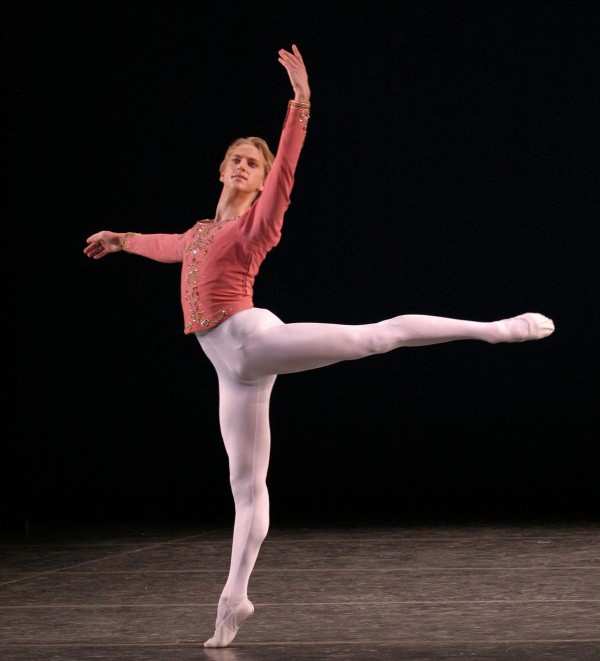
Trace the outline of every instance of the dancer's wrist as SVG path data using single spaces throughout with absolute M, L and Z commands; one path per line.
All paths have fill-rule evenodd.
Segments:
M 121 247 L 121 250 L 126 251 L 128 250 L 128 245 L 130 240 L 134 235 L 135 237 L 137 233 L 131 232 L 127 232 L 122 235 L 120 243 Z

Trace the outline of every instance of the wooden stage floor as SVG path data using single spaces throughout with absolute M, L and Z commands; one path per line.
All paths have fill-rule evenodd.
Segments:
M 0 537 L 0 660 L 5 661 L 131 661 L 270 661 L 323 660 L 438 661 L 455 659 L 589 661 L 600 659 L 600 523 L 479 524 L 372 527 L 272 529 L 263 546 L 248 591 L 256 610 L 228 649 L 206 650 L 201 643 L 212 635 L 216 605 L 227 571 L 231 530 L 133 525 L 100 529 L 47 530 L 43 533 Z

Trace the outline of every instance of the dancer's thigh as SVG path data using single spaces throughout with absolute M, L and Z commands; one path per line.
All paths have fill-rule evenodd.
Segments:
M 251 479 L 254 484 L 261 484 L 266 480 L 270 449 L 269 400 L 276 376 L 265 377 L 251 384 L 245 384 L 232 380 L 229 376 L 219 377 L 219 417 L 222 436 L 229 459 L 230 473 L 232 485 L 241 480 Z
M 378 324 L 358 325 L 301 322 L 268 326 L 259 329 L 249 336 L 243 348 L 246 372 L 255 376 L 270 374 L 288 374 L 320 368 L 343 361 L 357 359 L 392 348 L 391 344 L 385 339 L 383 326 Z
M 269 402 L 276 374 L 257 375 L 248 370 L 244 350 L 249 337 L 270 326 L 284 324 L 281 320 L 267 310 L 254 308 L 236 314 L 215 328 L 207 332 L 197 334 L 200 345 L 216 370 L 219 384 L 219 420 L 223 439 L 229 458 L 232 477 L 247 475 L 251 467 L 255 478 L 266 477 L 270 447 Z
M 353 360 L 391 349 L 392 345 L 382 324 L 350 325 L 319 323 L 295 323 L 285 324 L 270 311 L 258 308 L 254 308 L 236 314 L 198 339 L 214 365 L 220 364 L 237 380 L 244 383 L 251 383 L 265 376 L 298 372 L 319 368 L 346 360 Z
M 250 384 L 265 376 L 271 375 L 276 373 L 263 370 L 258 371 L 254 369 L 256 361 L 252 359 L 252 351 L 247 350 L 253 337 L 259 336 L 262 331 L 268 328 L 285 325 L 278 317 L 268 310 L 260 308 L 252 308 L 237 313 L 209 331 L 201 332 L 196 334 L 202 348 L 219 374 L 229 374 L 232 380 L 241 383 Z

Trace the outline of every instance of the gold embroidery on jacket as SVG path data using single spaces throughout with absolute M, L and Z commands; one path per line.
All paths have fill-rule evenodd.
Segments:
M 185 283 L 187 287 L 182 294 L 189 310 L 189 317 L 185 324 L 185 331 L 191 331 L 196 324 L 204 328 L 211 326 L 222 321 L 227 314 L 227 310 L 221 310 L 216 318 L 212 319 L 208 318 L 198 292 L 198 278 L 200 265 L 206 258 L 210 246 L 214 241 L 214 232 L 220 229 L 220 225 L 208 227 L 205 221 L 198 221 L 195 230 L 195 235 L 186 249 L 185 262 Z

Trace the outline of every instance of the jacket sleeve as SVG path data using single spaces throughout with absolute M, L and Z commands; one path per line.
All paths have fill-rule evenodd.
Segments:
M 189 234 L 191 230 L 181 234 L 130 234 L 124 246 L 124 250 L 130 253 L 142 256 L 159 262 L 168 263 L 182 262 Z
M 259 244 L 267 246 L 274 246 L 279 242 L 285 212 L 289 206 L 296 168 L 305 139 L 310 110 L 305 106 L 301 107 L 292 101 L 288 103 L 288 108 L 273 165 L 265 181 L 264 189 L 253 210 L 249 217 L 251 225 L 248 233 L 251 240 Z

